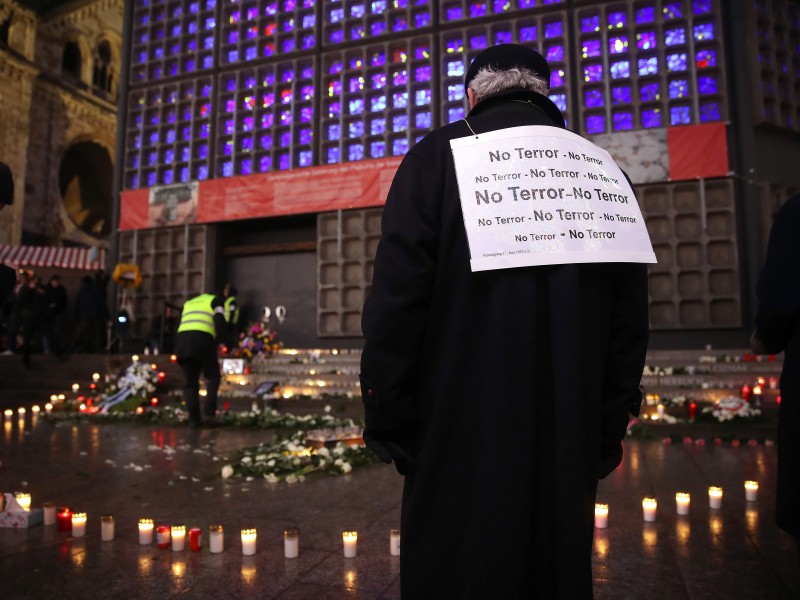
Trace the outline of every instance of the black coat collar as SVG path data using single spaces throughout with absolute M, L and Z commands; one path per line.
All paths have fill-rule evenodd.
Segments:
M 531 91 L 523 90 L 509 90 L 488 97 L 482 100 L 469 112 L 468 117 L 491 113 L 501 109 L 500 106 L 512 101 L 520 101 L 528 103 L 541 110 L 553 121 L 555 125 L 561 128 L 566 128 L 565 122 L 562 113 L 550 99 L 543 95 Z

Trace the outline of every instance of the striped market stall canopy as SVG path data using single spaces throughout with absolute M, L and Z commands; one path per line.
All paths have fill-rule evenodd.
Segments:
M 60 247 L 38 246 L 21 246 L 0 244 L 0 263 L 15 267 L 54 267 L 66 269 L 89 270 L 101 270 L 105 269 L 106 250 L 98 247 Z

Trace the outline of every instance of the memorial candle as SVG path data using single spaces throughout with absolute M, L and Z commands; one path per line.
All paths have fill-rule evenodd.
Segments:
M 147 545 L 151 544 L 153 540 L 154 522 L 152 519 L 145 519 L 147 518 L 139 520 L 138 528 L 139 532 L 139 541 L 140 545 Z
M 353 531 L 346 531 L 342 533 L 343 537 L 344 558 L 352 558 L 356 557 L 357 553 L 357 532 Z
M 223 544 L 224 538 L 223 527 L 220 525 L 211 525 L 209 528 L 209 551 L 212 553 L 221 553 L 223 549 Z
M 748 480 L 744 483 L 746 499 L 747 501 L 752 502 L 756 501 L 758 496 L 758 491 L 759 485 L 757 481 Z
M 47 526 L 56 525 L 56 508 L 54 504 L 50 502 L 46 502 L 43 506 L 43 524 Z
M 71 520 L 72 516 L 72 510 L 68 507 L 60 507 L 58 513 L 57 518 L 59 531 L 71 531 L 72 524 Z
M 112 541 L 115 536 L 115 524 L 113 515 L 102 515 L 100 519 L 101 523 L 101 541 Z
M 194 552 L 198 552 L 202 550 L 202 530 L 198 528 L 191 528 L 188 533 L 190 550 Z
M 690 494 L 683 492 L 677 492 L 676 495 L 676 509 L 678 515 L 688 515 L 690 506 Z
M 594 520 L 595 528 L 602 529 L 607 528 L 608 524 L 608 504 L 595 503 L 595 518 Z
M 24 511 L 30 511 L 31 501 L 31 496 L 29 493 L 17 492 L 15 496 L 17 502 Z
M 397 529 L 390 529 L 390 555 L 395 556 L 400 556 L 400 539 L 401 541 L 400 531 Z
M 171 528 L 171 545 L 173 551 L 182 551 L 185 549 L 185 545 L 186 529 L 185 525 L 173 525 Z
M 255 554 L 256 550 L 256 544 L 257 534 L 256 529 L 241 529 L 242 554 L 246 556 L 251 556 Z
M 642 500 L 643 514 L 644 521 L 649 522 L 653 522 L 656 520 L 657 500 L 654 498 L 649 498 L 647 497 Z
M 93 372 L 92 379 L 95 384 L 96 383 L 100 380 L 100 374 L 96 372 L 94 374 Z
M 71 519 L 71 529 L 73 537 L 84 537 L 85 535 L 87 517 L 86 513 L 73 513 Z
M 713 509 L 717 509 L 721 508 L 722 497 L 723 493 L 723 488 L 716 486 L 710 486 L 708 490 L 709 500 L 709 507 Z
M 295 528 L 289 528 L 284 531 L 284 554 L 285 558 L 297 558 L 299 555 L 299 529 Z

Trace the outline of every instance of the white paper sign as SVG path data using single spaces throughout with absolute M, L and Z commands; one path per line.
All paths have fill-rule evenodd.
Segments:
M 627 179 L 606 151 L 570 131 L 545 126 L 522 126 L 451 140 L 463 215 L 470 248 L 472 271 L 555 264 L 606 262 L 656 263 L 655 257 L 640 209 Z

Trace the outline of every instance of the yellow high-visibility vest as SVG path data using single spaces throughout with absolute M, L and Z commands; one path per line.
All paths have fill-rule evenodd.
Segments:
M 214 323 L 214 308 L 212 308 L 212 303 L 215 297 L 213 294 L 202 294 L 184 302 L 178 333 L 189 331 L 199 331 L 209 333 L 211 336 L 216 337 L 216 331 Z

